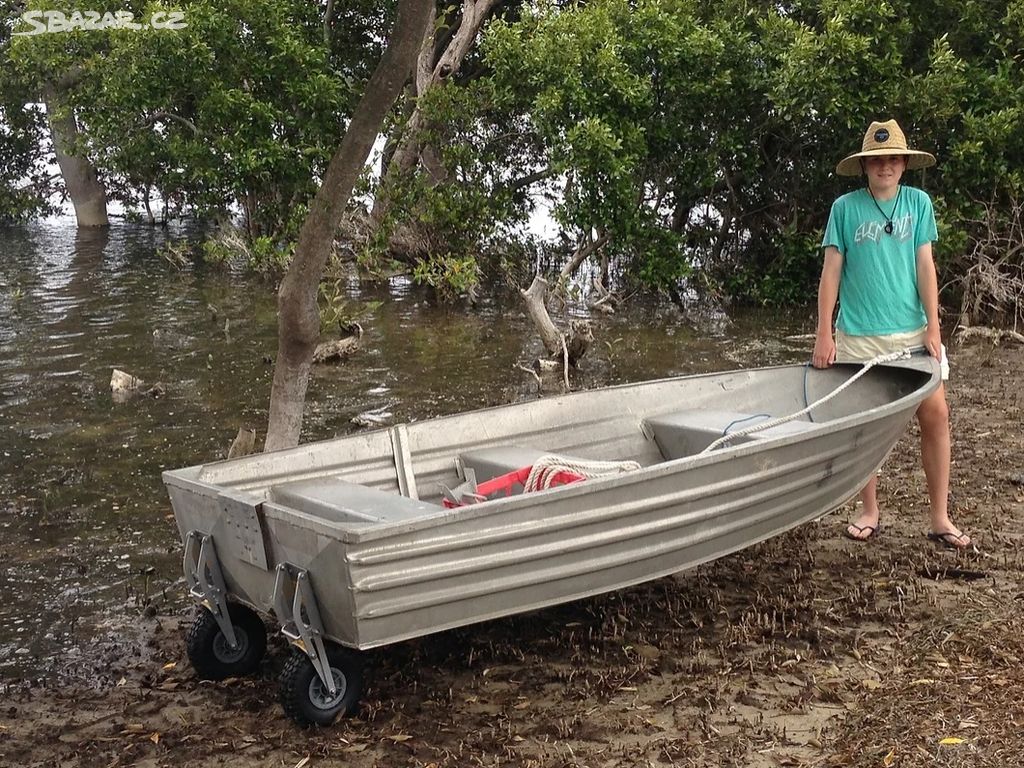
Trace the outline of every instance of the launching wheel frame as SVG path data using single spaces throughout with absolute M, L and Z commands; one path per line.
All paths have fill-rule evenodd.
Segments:
M 280 563 L 277 569 L 274 592 L 274 610 L 284 633 L 296 650 L 286 664 L 281 677 L 281 701 L 287 715 L 301 725 L 328 725 L 339 716 L 353 712 L 362 694 L 363 684 L 363 662 L 359 653 L 325 640 L 322 620 L 309 574 L 306 570 L 289 563 Z
M 285 713 L 301 726 L 328 725 L 338 717 L 351 714 L 356 710 L 363 691 L 363 661 L 358 653 L 330 643 L 326 650 L 326 667 L 330 671 L 333 691 L 326 685 L 308 655 L 296 648 L 282 670 L 280 681 L 280 699 Z
M 183 569 L 190 595 L 198 601 L 198 609 L 186 638 L 186 651 L 193 666 L 201 678 L 214 680 L 247 674 L 258 666 L 266 651 L 266 629 L 257 612 L 241 604 L 228 604 L 226 587 L 213 538 L 210 534 L 192 530 L 186 535 Z

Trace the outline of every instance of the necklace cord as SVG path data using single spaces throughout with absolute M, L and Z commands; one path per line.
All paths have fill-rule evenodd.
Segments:
M 896 212 L 903 188 L 900 184 L 891 216 L 887 216 L 874 196 L 869 184 L 867 189 L 874 205 L 886 222 L 885 229 L 885 233 L 892 235 L 894 228 L 893 219 L 895 218 Z

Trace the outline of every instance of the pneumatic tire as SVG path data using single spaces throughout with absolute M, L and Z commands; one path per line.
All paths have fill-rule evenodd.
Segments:
M 265 655 L 267 638 L 265 625 L 257 613 L 248 607 L 238 604 L 230 604 L 228 611 L 237 641 L 237 648 L 231 648 L 212 613 L 204 607 L 199 607 L 186 638 L 187 656 L 200 679 L 217 680 L 249 674 L 257 668 Z
M 329 725 L 338 717 L 354 713 L 363 691 L 363 661 L 358 653 L 332 644 L 326 650 L 329 665 L 333 674 L 336 691 L 333 695 L 320 678 L 308 656 L 295 649 L 282 670 L 280 682 L 280 697 L 285 713 L 300 726 Z

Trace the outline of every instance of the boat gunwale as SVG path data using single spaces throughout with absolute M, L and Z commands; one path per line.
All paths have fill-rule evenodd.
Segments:
M 742 373 L 746 371 L 773 371 L 804 368 L 806 364 L 791 363 L 752 369 L 741 368 L 696 374 L 686 374 L 655 379 L 622 383 L 593 389 L 574 391 L 536 400 L 501 404 L 404 423 L 410 425 L 430 422 L 437 423 L 470 415 L 482 414 L 515 408 L 542 400 L 583 397 L 598 392 L 613 392 L 619 389 L 628 389 L 640 386 L 655 386 L 685 380 L 700 380 Z M 243 457 L 219 459 L 172 470 L 165 470 L 162 474 L 163 479 L 192 480 L 205 487 L 220 488 L 225 485 L 197 479 L 205 470 L 220 468 L 230 464 L 299 452 L 311 445 L 328 442 L 347 440 L 360 436 L 369 436 L 390 431 L 396 424 L 362 432 L 355 432 L 267 452 L 248 455 Z M 854 363 L 837 363 L 832 367 L 853 367 Z

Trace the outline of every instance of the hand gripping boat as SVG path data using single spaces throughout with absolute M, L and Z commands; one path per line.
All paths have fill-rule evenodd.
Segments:
M 920 404 L 940 383 L 939 365 L 929 357 L 885 364 L 839 365 L 823 370 L 797 365 L 683 377 L 591 390 L 359 433 L 279 451 L 163 473 L 184 545 L 184 569 L 190 592 L 201 604 L 186 645 L 197 673 L 213 679 L 252 671 L 267 647 L 262 614 L 271 614 L 297 649 L 282 672 L 282 703 L 297 722 L 325 724 L 356 706 L 361 692 L 360 650 L 627 587 L 719 558 L 822 516 L 854 495 L 885 459 Z

